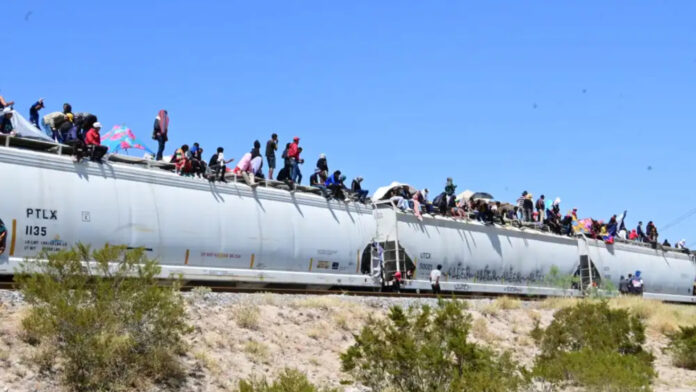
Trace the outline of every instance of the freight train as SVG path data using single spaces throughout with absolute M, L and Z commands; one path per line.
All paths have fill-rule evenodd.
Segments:
M 387 202 L 362 203 L 327 200 L 314 188 L 297 186 L 290 190 L 284 182 L 264 181 L 254 188 L 232 177 L 227 184 L 176 175 L 164 163 L 113 155 L 102 163 L 73 161 L 69 147 L 46 141 L 0 136 L 0 181 L 5 199 L 0 203 L 0 217 L 6 226 L 5 250 L 0 257 L 0 275 L 12 275 L 23 258 L 34 257 L 43 249 L 58 251 L 79 242 L 99 248 L 107 243 L 145 248 L 149 257 L 159 260 L 163 277 L 181 274 L 185 280 L 263 287 L 278 285 L 310 287 L 341 287 L 379 290 L 389 285 L 394 272 L 403 270 L 402 290 L 430 291 L 429 272 L 437 265 L 443 265 L 442 291 L 526 295 L 582 295 L 583 288 L 609 282 L 618 288 L 620 277 L 640 269 L 644 280 L 644 296 L 669 301 L 696 302 L 693 291 L 696 274 L 696 261 L 693 253 L 621 242 L 609 244 L 582 236 L 567 237 L 528 228 L 485 224 L 425 214 L 422 221 Z M 555 286 L 552 276 L 576 276 L 579 283 L 573 288 Z

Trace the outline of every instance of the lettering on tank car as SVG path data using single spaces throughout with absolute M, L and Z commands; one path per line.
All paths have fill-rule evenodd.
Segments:
M 431 254 L 427 252 L 423 252 L 422 254 L 421 252 L 419 258 L 429 260 L 431 258 Z
M 470 286 L 467 284 L 455 284 L 454 287 L 455 290 L 462 291 L 470 291 Z
M 200 255 L 202 257 L 208 257 L 218 259 L 240 259 L 242 256 L 239 254 L 230 253 L 216 252 L 201 252 Z
M 544 274 L 542 269 L 536 269 L 527 274 L 517 271 L 511 266 L 504 270 L 500 271 L 496 269 L 492 269 L 487 265 L 482 269 L 474 269 L 469 266 L 458 265 L 450 266 L 446 271 L 448 276 L 452 279 L 459 280 L 470 280 L 496 282 L 503 281 L 507 282 L 522 283 L 536 282 L 543 281 Z
M 329 249 L 318 249 L 317 252 L 317 254 L 322 255 L 326 255 L 330 256 L 335 254 L 339 252 L 337 250 Z
M 58 215 L 56 210 L 37 208 L 26 208 L 26 218 L 45 220 L 58 220 Z
M 338 270 L 339 268 L 339 262 L 333 262 L 332 265 L 332 270 Z
M 504 289 L 505 292 L 512 293 L 522 293 L 522 289 L 518 287 L 514 286 L 506 286 Z
M 433 269 L 433 265 L 428 263 L 419 263 L 419 265 L 418 269 L 422 271 L 429 271 Z
M 86 222 L 87 223 L 91 222 L 91 213 L 88 211 L 83 211 L 82 210 L 81 215 L 82 222 Z

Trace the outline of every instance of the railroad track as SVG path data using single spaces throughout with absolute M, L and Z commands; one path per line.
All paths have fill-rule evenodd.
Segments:
M 216 293 L 269 293 L 283 295 L 339 295 L 369 297 L 406 298 L 437 298 L 437 295 L 430 293 L 420 293 L 412 291 L 392 292 L 386 292 L 362 290 L 334 289 L 317 289 L 285 287 L 279 288 L 260 287 L 256 288 L 213 285 L 202 282 L 191 285 L 185 285 L 181 287 L 181 291 L 189 291 L 201 287 L 207 288 Z M 503 294 L 457 293 L 444 292 L 439 296 L 444 298 L 481 299 L 493 298 L 505 295 Z M 14 282 L 4 280 L 0 282 L 0 289 L 7 290 L 17 290 L 18 288 Z M 536 300 L 544 298 L 539 296 L 513 295 L 506 295 L 526 300 Z

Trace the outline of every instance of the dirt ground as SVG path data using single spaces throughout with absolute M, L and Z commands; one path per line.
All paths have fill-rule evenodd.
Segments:
M 398 304 L 405 307 L 434 302 L 429 299 L 357 297 L 339 296 L 305 296 L 265 294 L 221 294 L 199 291 L 186 294 L 190 319 L 195 331 L 188 337 L 191 349 L 185 360 L 190 375 L 184 391 L 234 391 L 240 379 L 252 376 L 273 376 L 286 367 L 295 368 L 306 373 L 312 382 L 341 388 L 348 392 L 364 391 L 361 387 L 350 384 L 350 377 L 341 372 L 339 354 L 353 343 L 353 334 L 358 332 L 369 315 L 383 316 L 391 305 Z M 530 367 L 537 350 L 529 333 L 538 319 L 543 327 L 549 324 L 556 309 L 574 303 L 569 299 L 556 299 L 534 302 L 525 302 L 504 298 L 496 300 L 471 300 L 469 304 L 473 320 L 472 334 L 474 340 L 498 350 L 509 350 L 518 361 Z M 32 359 L 37 350 L 21 340 L 21 320 L 27 308 L 17 292 L 0 292 L 0 391 L 63 391 L 57 376 L 40 375 Z M 629 308 L 644 318 L 648 327 L 648 347 L 656 356 L 656 366 L 659 376 L 653 385 L 656 391 L 696 391 L 696 372 L 674 367 L 663 350 L 668 341 L 664 334 L 675 329 L 679 325 L 696 324 L 696 307 L 669 305 L 632 298 L 612 300 L 612 306 Z M 163 391 L 155 386 L 151 391 Z

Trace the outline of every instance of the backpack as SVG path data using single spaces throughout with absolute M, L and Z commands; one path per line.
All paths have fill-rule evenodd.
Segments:
M 446 212 L 447 204 L 447 199 L 446 194 L 444 191 L 433 199 L 433 206 L 438 207 L 442 213 Z
M 53 112 L 44 116 L 43 119 L 44 124 L 48 125 L 52 130 L 54 130 L 58 129 L 61 124 L 66 121 L 66 118 L 64 114 L 60 112 Z

